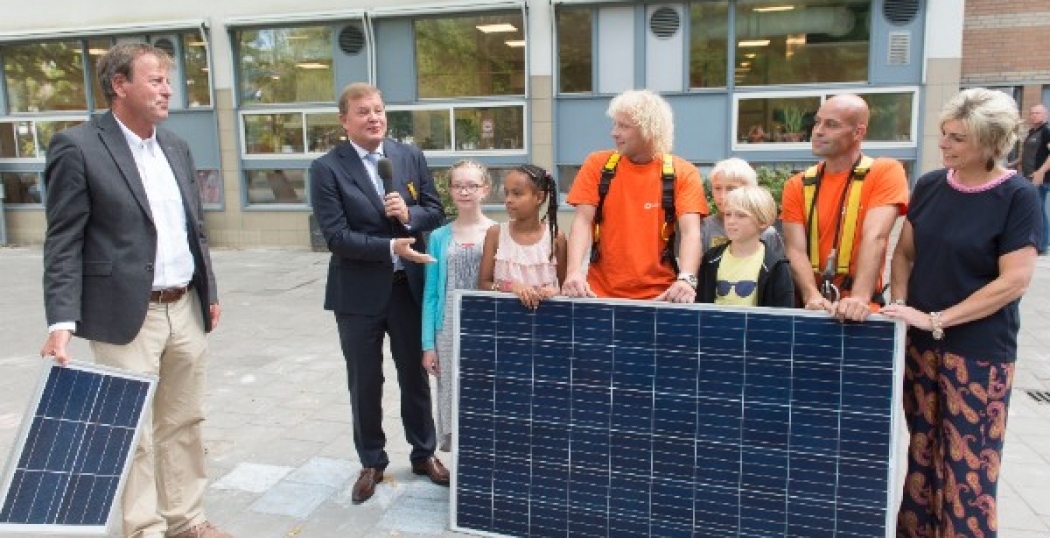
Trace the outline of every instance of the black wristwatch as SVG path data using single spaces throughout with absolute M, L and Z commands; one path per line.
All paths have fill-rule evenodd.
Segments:
M 691 273 L 686 272 L 682 272 L 678 274 L 677 280 L 682 281 L 686 283 L 696 291 L 698 284 L 698 279 L 696 275 Z

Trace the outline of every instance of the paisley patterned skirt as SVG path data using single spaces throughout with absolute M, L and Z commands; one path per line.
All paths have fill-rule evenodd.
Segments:
M 904 409 L 910 435 L 907 474 L 897 521 L 897 537 L 952 538 L 961 537 L 994 538 L 998 528 L 996 495 L 1004 442 L 1008 407 L 1014 374 L 1014 364 L 973 359 L 938 350 L 920 348 L 908 342 L 903 397 Z

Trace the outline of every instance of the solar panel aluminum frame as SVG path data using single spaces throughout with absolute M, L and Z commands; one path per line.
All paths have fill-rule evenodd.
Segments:
M 905 430 L 902 403 L 906 325 L 903 321 L 891 319 L 874 313 L 865 323 L 891 323 L 894 327 L 891 394 L 887 433 L 889 445 L 884 461 L 878 462 L 886 466 L 886 491 L 884 515 L 885 538 L 896 537 L 896 519 L 903 481 L 903 464 L 906 453 L 907 434 Z M 733 312 L 752 315 L 773 315 L 829 320 L 827 312 L 785 308 L 755 308 L 701 304 L 681 304 L 620 299 L 573 299 L 558 297 L 548 300 L 570 302 L 656 308 L 721 312 Z M 502 537 L 513 536 L 461 526 L 457 518 L 460 444 L 460 377 L 453 380 L 452 427 L 453 434 L 451 457 L 449 521 L 451 530 L 479 536 Z M 461 357 L 461 307 L 464 297 L 505 297 L 517 303 L 518 298 L 510 294 L 481 291 L 457 290 L 448 300 L 454 301 L 452 330 L 454 331 L 453 354 Z
M 137 420 L 129 451 L 123 463 L 111 507 L 102 525 L 79 525 L 8 523 L 0 522 L 0 534 L 11 532 L 16 533 L 51 535 L 59 534 L 85 536 L 104 536 L 109 532 L 118 510 L 123 488 L 139 442 L 144 420 L 150 410 L 157 383 L 157 376 L 138 373 L 98 364 L 72 361 L 63 367 L 54 361 L 41 361 L 42 365 L 38 383 L 21 422 L 18 436 L 4 471 L 3 480 L 0 484 L 0 508 L 5 506 L 21 455 L 25 447 L 36 412 L 39 408 L 52 369 L 65 368 L 107 375 L 148 383 L 147 392 L 144 403 Z

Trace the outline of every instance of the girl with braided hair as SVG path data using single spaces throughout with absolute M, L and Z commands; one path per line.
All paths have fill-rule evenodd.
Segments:
M 550 173 L 540 167 L 527 164 L 516 168 L 506 174 L 503 184 L 506 210 L 510 221 L 490 227 L 486 234 L 478 283 L 479 289 L 515 293 L 526 307 L 535 309 L 541 301 L 559 294 L 561 282 L 565 279 L 566 237 L 559 230 L 557 220 L 558 196 L 556 184 Z M 546 206 L 545 214 L 541 217 L 541 209 Z

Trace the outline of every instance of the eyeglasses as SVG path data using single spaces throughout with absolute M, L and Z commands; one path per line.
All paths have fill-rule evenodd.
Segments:
M 467 194 L 474 194 L 483 186 L 479 184 L 450 184 L 450 191 L 455 192 L 461 192 Z
M 752 294 L 757 286 L 757 282 L 753 280 L 744 280 L 735 282 L 731 282 L 723 280 L 718 280 L 716 283 L 716 293 L 720 296 L 726 296 L 735 288 L 738 297 L 746 297 Z

